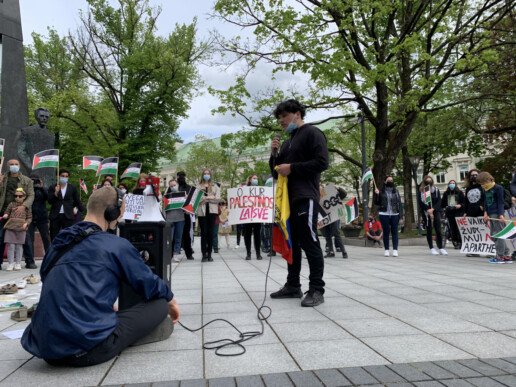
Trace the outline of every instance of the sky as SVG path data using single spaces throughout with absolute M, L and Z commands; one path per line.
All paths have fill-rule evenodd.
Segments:
M 223 69 L 206 65 L 201 65 L 198 70 L 205 85 L 193 99 L 188 113 L 189 117 L 181 122 L 178 133 L 184 142 L 193 141 L 196 135 L 202 135 L 210 137 L 216 137 L 222 134 L 239 130 L 246 126 L 243 119 L 229 115 L 212 115 L 211 110 L 219 106 L 219 100 L 208 93 L 207 88 L 211 86 L 218 89 L 227 89 L 233 82 L 234 77 L 238 74 L 239 66 L 233 66 L 228 69 Z M 32 42 L 31 33 L 35 32 L 46 36 L 48 27 L 52 27 L 62 36 L 71 31 L 75 31 L 79 25 L 79 10 L 87 10 L 87 0 L 20 0 L 24 45 Z M 162 12 L 158 20 L 157 33 L 166 36 L 172 31 L 176 23 L 190 23 L 197 17 L 198 35 L 198 40 L 207 40 L 210 36 L 210 32 L 216 30 L 224 36 L 229 37 L 243 32 L 235 27 L 210 17 L 215 0 L 150 0 L 151 6 L 161 6 Z M 248 82 L 248 87 L 251 93 L 257 92 L 264 87 L 275 87 L 303 89 L 308 80 L 303 75 L 279 74 L 273 84 L 271 81 L 269 68 L 262 68 L 251 75 Z M 320 112 L 313 114 L 307 113 L 307 120 L 312 121 L 324 118 L 327 113 Z

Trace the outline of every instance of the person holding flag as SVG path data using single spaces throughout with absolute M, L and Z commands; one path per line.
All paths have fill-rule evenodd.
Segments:
M 208 168 L 203 169 L 201 178 L 197 189 L 203 193 L 200 203 L 197 209 L 197 214 L 201 231 L 201 248 L 203 257 L 201 262 L 212 262 L 213 260 L 212 255 L 213 237 L 215 218 L 218 214 L 218 204 L 220 201 L 220 189 L 217 184 L 215 184 L 212 178 L 212 173 Z
M 318 214 L 317 207 L 320 200 L 320 174 L 328 168 L 328 151 L 326 137 L 320 129 L 303 121 L 307 110 L 298 100 L 290 99 L 278 104 L 273 113 L 281 126 L 289 134 L 289 139 L 281 144 L 279 137 L 275 137 L 271 144 L 271 156 L 269 160 L 269 165 L 274 178 L 279 175 L 287 178 L 288 203 L 290 210 L 290 238 L 292 249 L 292 264 L 288 264 L 288 274 L 286 284 L 279 290 L 270 294 L 271 298 L 300 298 L 304 295 L 301 290 L 300 275 L 302 261 L 301 250 L 305 251 L 310 270 L 309 283 L 309 288 L 301 302 L 301 306 L 308 307 L 314 307 L 324 302 L 324 261 L 323 254 L 317 234 L 317 228 Z
M 441 227 L 441 214 L 442 210 L 441 205 L 441 195 L 439 190 L 436 186 L 435 188 L 433 179 L 428 175 L 424 177 L 420 187 L 420 192 L 423 212 L 426 212 L 427 217 L 426 232 L 426 236 L 431 255 L 448 255 L 447 251 L 444 248 Z M 435 229 L 437 249 L 433 248 L 432 227 Z
M 396 188 L 392 176 L 388 175 L 385 179 L 383 185 L 380 190 L 376 187 L 373 199 L 374 203 L 378 206 L 379 216 L 383 231 L 384 255 L 386 257 L 390 256 L 390 251 L 389 236 L 391 236 L 393 245 L 392 256 L 394 257 L 398 257 L 398 227 L 402 212 L 401 198 L 399 192 Z
M 178 184 L 175 178 L 172 178 L 169 182 L 169 186 L 164 193 L 164 209 L 166 213 L 166 221 L 171 225 L 171 238 L 173 242 L 172 256 L 173 262 L 179 262 L 182 260 L 181 253 L 181 247 L 184 224 L 185 224 L 183 207 L 187 193 L 179 190 Z

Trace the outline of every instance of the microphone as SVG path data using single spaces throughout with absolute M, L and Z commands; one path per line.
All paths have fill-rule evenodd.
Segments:
M 272 150 L 272 156 L 275 158 L 277 158 L 279 154 L 279 148 L 276 148 Z M 278 142 L 281 138 L 281 134 L 280 133 L 276 133 L 273 138 L 273 140 L 278 140 Z

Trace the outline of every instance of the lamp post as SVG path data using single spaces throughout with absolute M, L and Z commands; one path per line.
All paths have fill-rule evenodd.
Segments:
M 358 115 L 358 121 L 361 127 L 361 132 L 362 164 L 362 175 L 363 177 L 367 169 L 366 140 L 365 123 L 365 119 L 364 115 L 361 110 Z M 363 207 L 363 214 L 364 224 L 369 215 L 368 202 L 368 184 L 362 184 L 362 193 L 363 201 L 362 199 Z
M 409 160 L 410 160 L 412 166 L 412 170 L 415 187 L 416 195 L 415 194 L 416 201 L 415 206 L 416 204 L 417 224 L 418 236 L 422 235 L 421 234 L 420 219 L 420 213 L 418 196 L 418 194 L 417 171 L 421 160 L 421 156 L 409 156 Z

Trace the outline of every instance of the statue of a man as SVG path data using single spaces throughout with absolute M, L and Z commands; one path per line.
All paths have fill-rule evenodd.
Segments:
M 50 118 L 50 114 L 48 110 L 44 108 L 39 108 L 35 110 L 35 117 L 38 124 L 23 128 L 22 127 L 18 143 L 18 153 L 22 171 L 27 177 L 32 171 L 32 161 L 35 154 L 44 150 L 54 149 L 55 143 L 55 136 L 47 128 L 47 124 Z M 57 172 L 50 168 L 45 168 L 38 172 L 45 184 L 47 186 L 53 183 Z

